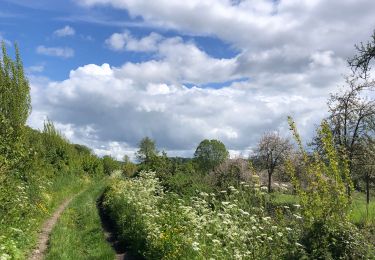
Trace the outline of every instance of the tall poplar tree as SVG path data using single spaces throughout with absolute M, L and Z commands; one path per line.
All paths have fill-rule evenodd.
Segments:
M 0 116 L 10 124 L 13 129 L 13 133 L 17 136 L 21 135 L 22 130 L 30 113 L 31 109 L 30 89 L 28 80 L 25 76 L 24 71 L 17 44 L 15 44 L 15 60 L 12 60 L 9 56 L 4 42 L 2 42 L 2 55 L 0 59 Z

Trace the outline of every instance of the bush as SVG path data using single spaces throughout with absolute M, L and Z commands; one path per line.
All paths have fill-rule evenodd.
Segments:
M 261 202 L 263 193 L 247 184 L 242 184 L 240 190 L 232 187 L 220 194 L 208 194 L 203 192 L 186 200 L 171 192 L 164 192 L 159 180 L 150 172 L 141 172 L 137 178 L 113 181 L 109 188 L 105 193 L 103 205 L 119 230 L 120 238 L 131 243 L 132 249 L 148 259 L 253 259 L 276 259 L 303 256 L 304 250 L 297 242 L 299 231 L 292 229 L 299 227 L 295 224 L 292 228 L 281 223 L 277 223 L 270 217 L 266 213 L 262 207 L 248 207 L 248 212 L 238 205 L 247 205 L 249 197 L 248 193 L 258 197 Z M 221 196 L 225 196 L 225 200 L 219 200 Z M 297 223 L 300 219 L 294 218 Z
M 347 190 L 353 188 L 349 175 L 348 163 L 345 157 L 335 149 L 332 134 L 327 123 L 324 120 L 318 130 L 318 138 L 321 140 L 323 149 L 320 154 L 316 153 L 309 157 L 304 149 L 295 125 L 293 121 L 289 117 L 289 123 L 302 155 L 303 165 L 305 175 L 303 179 L 297 178 L 292 163 L 288 162 L 287 167 L 301 204 L 301 213 L 304 220 L 303 225 L 304 233 L 301 241 L 304 245 L 311 258 L 318 259 L 364 259 L 368 257 L 373 256 L 373 252 L 360 234 L 356 227 L 349 223 L 348 218 L 348 212 L 350 208 L 350 199 L 347 194 Z

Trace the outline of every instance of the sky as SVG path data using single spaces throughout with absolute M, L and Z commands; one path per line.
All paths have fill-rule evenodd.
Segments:
M 311 139 L 318 124 L 327 114 L 327 99 L 345 83 L 344 77 L 350 73 L 346 60 L 355 54 L 354 44 L 368 41 L 375 28 L 375 0 L 221 0 L 63 0 L 59 1 L 39 0 L 0 0 L 0 39 L 6 43 L 9 52 L 14 52 L 13 43 L 18 42 L 31 89 L 32 111 L 27 125 L 42 130 L 44 120 L 49 118 L 70 142 L 85 144 L 99 155 L 111 155 L 119 159 L 126 155 L 133 156 L 141 139 L 146 136 L 155 140 L 159 150 L 164 150 L 171 156 L 191 157 L 202 139 L 220 139 L 233 156 L 246 156 L 253 151 L 263 132 L 277 131 L 284 136 L 290 136 L 286 116 L 293 117 L 305 142 Z

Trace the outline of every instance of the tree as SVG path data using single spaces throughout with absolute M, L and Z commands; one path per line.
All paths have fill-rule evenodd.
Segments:
M 249 183 L 251 181 L 254 174 L 252 164 L 247 160 L 240 158 L 235 159 L 228 159 L 223 162 L 210 173 L 209 177 L 212 184 L 222 190 L 228 189 L 229 186 L 233 186 L 238 187 L 241 182 L 245 182 Z
M 194 160 L 198 165 L 200 169 L 207 173 L 212 170 L 229 157 L 229 153 L 224 145 L 221 141 L 217 140 L 210 140 L 206 139 L 201 141 L 196 150 L 194 154 Z
M 375 183 L 375 162 L 374 164 L 375 156 L 375 140 L 373 136 L 367 136 L 361 139 L 360 147 L 360 151 L 357 156 L 355 164 L 357 165 L 358 172 L 357 176 L 364 181 L 365 185 L 366 197 L 366 206 L 367 218 L 368 216 L 368 209 L 370 201 L 370 190 L 371 184 Z
M 291 177 L 292 183 L 296 190 L 299 200 L 301 206 L 300 211 L 303 221 L 299 222 L 303 229 L 303 233 L 300 241 L 311 259 L 356 259 L 367 258 L 368 247 L 366 241 L 362 235 L 348 219 L 351 207 L 350 203 L 350 199 L 347 195 L 347 184 L 350 180 L 347 160 L 340 155 L 341 151 L 336 149 L 333 138 L 332 132 L 328 124 L 324 119 L 317 131 L 317 134 L 322 144 L 322 150 L 320 154 L 316 150 L 311 156 L 304 148 L 295 124 L 290 117 L 288 119 L 290 128 L 297 144 L 304 170 L 304 177 L 303 182 L 296 174 L 295 168 L 288 158 L 285 164 L 287 171 Z
M 357 49 L 357 54 L 353 57 L 347 60 L 349 65 L 352 69 L 353 73 L 359 73 L 360 77 L 366 79 L 369 77 L 369 73 L 371 69 L 370 65 L 371 61 L 375 59 L 375 29 L 370 39 L 370 41 L 364 44 L 362 42 L 358 45 L 355 45 L 356 51 Z
M 139 162 L 147 164 L 151 161 L 153 157 L 157 156 L 158 152 L 156 148 L 155 141 L 149 138 L 150 137 L 146 137 L 142 139 L 139 144 L 139 149 L 136 153 L 136 157 Z
M 375 101 L 365 94 L 374 89 L 375 85 L 375 81 L 370 79 L 370 74 L 371 70 L 370 66 L 371 62 L 375 57 L 375 30 L 371 40 L 365 44 L 361 43 L 355 46 L 357 53 L 354 57 L 348 60 L 348 64 L 352 69 L 353 75 L 347 78 L 347 87 L 336 93 L 331 95 L 328 104 L 330 114 L 327 120 L 332 131 L 336 147 L 339 150 L 347 157 L 349 165 L 349 173 L 351 177 L 355 182 L 355 186 L 358 186 L 355 176 L 361 169 L 358 164 L 361 160 L 363 145 L 367 136 L 373 135 L 375 128 L 374 122 L 375 118 Z M 348 194 L 350 197 L 350 189 L 348 189 Z
M 28 81 L 24 74 L 23 64 L 22 63 L 17 45 L 15 43 L 15 50 L 16 56 L 15 60 L 8 56 L 5 44 L 4 42 L 1 43 L 2 51 L 2 55 L 0 55 L 0 143 L 0 168 L 4 168 L 21 169 L 25 165 L 27 153 L 24 144 L 22 140 L 24 137 L 23 133 L 25 128 L 26 121 L 31 109 L 30 100 L 30 90 Z
M 123 159 L 122 172 L 124 176 L 129 177 L 133 177 L 137 170 L 137 165 L 131 161 L 128 155 L 124 155 Z
M 366 97 L 363 97 L 363 92 L 371 88 L 373 84 L 366 82 L 359 82 L 357 76 L 351 79 L 347 79 L 348 87 L 346 90 L 342 90 L 337 93 L 332 94 L 328 103 L 330 115 L 329 115 L 328 120 L 333 134 L 337 149 L 343 149 L 349 161 L 349 166 L 350 176 L 353 175 L 355 157 L 360 147 L 360 143 L 362 138 L 374 131 L 375 109 L 375 104 L 374 100 L 370 100 Z
M 268 192 L 271 192 L 272 186 L 271 182 L 272 180 L 272 176 L 275 170 L 284 160 L 290 152 L 292 150 L 292 146 L 289 139 L 281 137 L 278 133 L 269 132 L 271 133 L 265 133 L 261 138 L 258 144 L 257 150 L 257 154 L 259 159 L 266 168 L 268 175 Z
M 22 63 L 17 45 L 15 44 L 16 59 L 14 61 L 8 56 L 4 41 L 2 43 L 2 57 L 0 60 L 0 112 L 5 118 L 9 120 L 14 130 L 14 134 L 19 136 L 20 132 L 23 128 L 30 113 L 31 109 L 30 89 L 28 81 L 24 74 L 23 64 Z
M 118 161 L 117 161 L 112 157 L 108 155 L 107 155 L 102 158 L 104 173 L 107 175 L 111 175 L 112 172 L 116 170 L 120 169 L 120 165 Z

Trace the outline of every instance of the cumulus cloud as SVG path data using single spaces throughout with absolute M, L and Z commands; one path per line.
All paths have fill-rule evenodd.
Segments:
M 342 81 L 342 75 L 348 72 L 346 61 L 354 52 L 353 45 L 361 41 L 366 41 L 375 26 L 373 15 L 375 1 L 363 0 L 334 0 L 330 1 L 312 0 L 264 0 L 260 1 L 250 0 L 237 1 L 227 0 L 156 1 L 136 0 L 75 0 L 80 4 L 89 7 L 106 5 L 125 10 L 132 16 L 156 28 L 154 32 L 138 37 L 127 31 L 114 32 L 105 42 L 106 46 L 115 51 L 148 52 L 148 59 L 138 62 L 127 62 L 117 67 L 106 64 L 88 64 L 72 70 L 66 80 L 57 82 L 45 81 L 31 80 L 34 110 L 29 123 L 37 125 L 38 119 L 47 116 L 57 122 L 63 131 L 73 139 L 91 146 L 99 154 L 115 154 L 119 157 L 133 153 L 139 140 L 145 136 L 156 139 L 160 149 L 165 149 L 172 155 L 192 155 L 194 149 L 203 138 L 216 138 L 222 140 L 231 151 L 231 155 L 248 154 L 264 131 L 275 130 L 287 134 L 286 115 L 293 115 L 305 139 L 311 137 L 314 127 L 325 115 L 327 97 Z M 199 36 L 214 38 L 230 45 L 238 53 L 230 57 L 222 58 L 211 55 L 193 40 L 187 41 L 180 37 L 167 37 L 161 33 L 173 29 L 173 35 L 188 35 L 192 38 Z M 196 87 L 202 84 L 232 81 L 219 89 Z
M 43 45 L 39 45 L 36 50 L 38 54 L 41 54 L 49 56 L 54 56 L 64 58 L 70 58 L 74 56 L 74 50 L 70 48 L 66 47 L 47 47 Z
M 55 30 L 53 34 L 58 37 L 62 37 L 71 36 L 75 35 L 75 31 L 74 28 L 71 27 L 67 25 L 65 27 Z
M 228 0 L 211 0 L 171 1 L 157 0 L 152 2 L 145 0 L 75 0 L 80 4 L 86 6 L 107 5 L 126 10 L 135 17 L 140 16 L 146 21 L 160 27 L 203 35 L 214 35 L 241 48 L 259 49 L 276 47 L 293 42 L 297 44 L 303 44 L 313 48 L 317 44 L 327 47 L 338 44 L 340 39 L 350 40 L 351 47 L 356 42 L 351 37 L 355 34 L 358 41 L 366 38 L 373 28 L 375 24 L 372 18 L 375 7 L 375 2 L 367 0 L 354 1 L 350 0 L 339 1 L 303 0 L 299 1 L 289 0 L 274 1 L 268 0 L 257 1 L 253 0 L 234 1 Z M 331 41 L 318 42 L 326 37 L 330 37 Z M 338 47 L 343 51 L 349 46 Z M 358 24 L 362 26 L 358 31 Z
M 192 83 L 196 84 L 234 80 L 244 76 L 245 73 L 237 72 L 237 57 L 226 59 L 220 59 L 211 57 L 204 51 L 199 48 L 192 42 L 184 42 L 181 37 L 164 38 L 158 34 L 154 33 L 139 39 L 134 37 L 129 33 L 126 33 L 127 41 L 123 44 L 116 45 L 113 41 L 113 35 L 106 41 L 108 45 L 110 41 L 115 49 L 126 49 L 130 51 L 153 51 L 158 59 L 151 59 L 147 61 L 139 63 L 134 63 L 128 62 L 115 71 L 121 78 L 123 75 L 136 82 L 139 86 L 144 86 L 149 83 Z
M 165 149 L 171 154 L 191 156 L 195 148 L 202 139 L 207 138 L 221 139 L 232 150 L 232 154 L 246 154 L 266 129 L 275 129 L 285 133 L 287 129 L 286 116 L 292 114 L 300 124 L 302 132 L 307 135 L 311 134 L 311 126 L 324 115 L 326 97 L 322 95 L 321 87 L 311 88 L 308 78 L 292 74 L 283 78 L 278 77 L 269 79 L 273 89 L 280 87 L 280 91 L 267 91 L 268 85 L 260 86 L 261 82 L 239 82 L 223 88 L 215 89 L 194 87 L 190 88 L 178 83 L 143 82 L 126 72 L 123 67 L 112 67 L 107 64 L 100 65 L 90 64 L 71 71 L 69 78 L 60 82 L 50 82 L 42 89 L 32 83 L 34 109 L 36 117 L 47 116 L 53 120 L 69 127 L 62 128 L 72 140 L 78 140 L 94 148 L 97 153 L 104 154 L 113 153 L 117 156 L 132 153 L 142 137 L 149 136 L 155 139 L 161 149 Z M 287 84 L 295 86 L 286 93 L 282 88 Z M 327 94 L 334 86 L 326 86 L 323 90 Z M 112 144 L 120 144 L 121 149 L 114 148 Z M 316 73 L 312 68 L 310 74 Z

